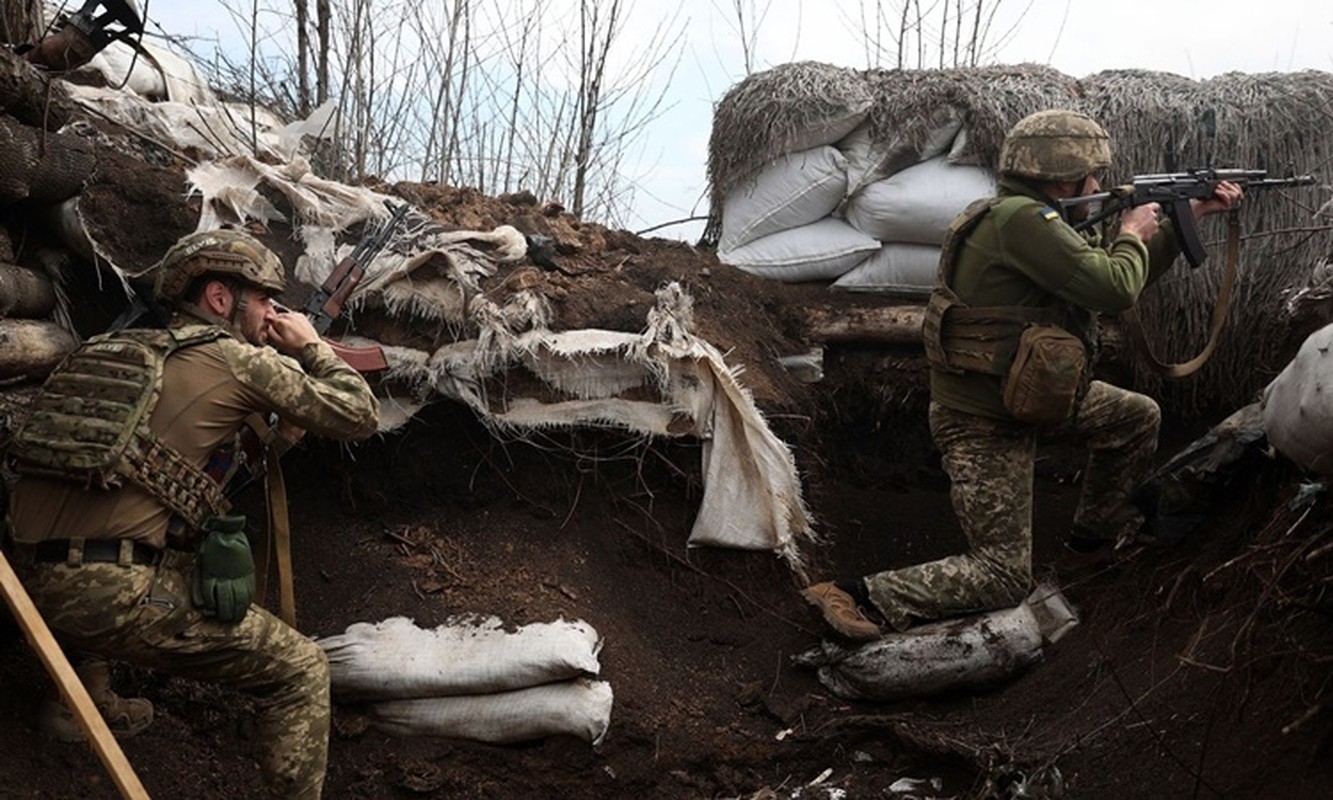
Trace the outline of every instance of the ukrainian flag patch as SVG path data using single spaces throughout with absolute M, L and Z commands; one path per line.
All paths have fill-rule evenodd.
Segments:
M 1060 218 L 1060 213 L 1053 208 L 1048 206 L 1043 208 L 1039 213 L 1042 218 L 1048 222 Z

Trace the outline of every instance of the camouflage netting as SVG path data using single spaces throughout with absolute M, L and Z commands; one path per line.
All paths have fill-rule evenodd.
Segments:
M 932 130 L 951 115 L 959 117 L 967 133 L 965 144 L 950 158 L 954 162 L 994 167 L 1005 133 L 1015 122 L 1033 112 L 1050 108 L 1075 106 L 1078 90 L 1076 81 L 1048 67 L 1027 64 L 1023 65 L 925 71 L 915 70 L 874 70 L 867 74 L 876 100 L 870 115 L 873 140 L 887 144 L 896 140 L 917 148 Z
M 784 143 L 800 140 L 802 126 L 844 114 L 864 90 L 874 99 L 867 115 L 873 139 L 885 152 L 912 151 L 951 117 L 961 118 L 965 138 L 955 144 L 951 161 L 994 167 L 1006 129 L 1027 114 L 1043 108 L 1070 108 L 1090 114 L 1106 127 L 1112 138 L 1112 179 L 1205 166 L 1267 169 L 1272 176 L 1308 172 L 1329 181 L 1333 136 L 1333 74 L 1314 71 L 1262 74 L 1231 73 L 1201 82 L 1170 74 L 1132 70 L 1105 71 L 1077 80 L 1047 67 L 1026 65 L 940 70 L 850 70 L 802 62 L 750 76 L 731 90 L 717 107 L 710 147 L 712 216 L 703 240 L 711 244 L 720 230 L 721 198 L 784 150 Z M 1283 303 L 1307 284 L 1315 268 L 1333 253 L 1332 220 L 1316 212 L 1329 194 L 1325 187 L 1265 192 L 1245 200 L 1238 285 L 1224 336 L 1210 363 L 1184 382 L 1165 383 L 1139 364 L 1135 386 L 1159 397 L 1170 412 L 1210 413 L 1243 405 L 1282 368 L 1310 327 L 1294 325 Z M 1162 360 L 1185 360 L 1203 346 L 1224 260 L 1225 224 L 1221 216 L 1208 219 L 1200 232 L 1212 255 L 1202 269 L 1177 269 L 1144 296 L 1140 311 L 1149 336 Z M 822 92 L 818 100 L 805 97 L 813 88 Z

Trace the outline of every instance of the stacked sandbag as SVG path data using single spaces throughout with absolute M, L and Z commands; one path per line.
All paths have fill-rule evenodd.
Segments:
M 781 67 L 746 79 L 719 103 L 710 150 L 719 260 L 756 274 L 785 281 L 828 280 L 838 289 L 924 295 L 933 283 L 944 231 L 955 216 L 973 200 L 995 194 L 993 165 L 1004 130 L 1029 112 L 1072 102 L 1074 81 L 1045 67 L 1008 67 L 943 70 L 878 70 L 863 72 L 807 63 Z M 814 114 L 808 107 L 791 110 L 775 101 L 819 90 L 827 105 Z
M 342 702 L 365 703 L 373 724 L 391 734 L 443 736 L 506 744 L 560 734 L 576 736 L 595 745 L 600 742 L 608 727 L 613 698 L 609 682 L 594 680 L 599 671 L 600 635 L 585 622 L 559 620 L 552 623 L 534 623 L 507 632 L 499 618 L 460 618 L 430 630 L 417 627 L 410 619 L 394 617 L 375 624 L 356 623 L 342 634 L 317 640 L 329 658 L 333 696 Z
M 945 231 L 955 216 L 974 200 L 994 194 L 996 189 L 993 172 L 983 167 L 951 164 L 944 154 L 914 165 L 867 185 L 850 198 L 845 208 L 846 218 L 853 227 L 875 238 L 882 245 L 871 257 L 833 283 L 833 289 L 924 295 L 933 284 Z
M 65 328 L 48 319 L 56 308 L 56 288 L 46 272 L 17 264 L 8 234 L 0 229 L 0 380 L 23 378 L 43 378 L 76 346 L 74 336 Z
M 752 75 L 728 92 L 716 111 L 710 147 L 709 172 L 715 210 L 720 210 L 704 237 L 717 240 L 719 261 L 764 277 L 790 282 L 837 278 L 877 249 L 879 243 L 831 215 L 845 197 L 847 186 L 847 160 L 833 145 L 863 123 L 872 107 L 869 88 L 858 71 L 812 62 L 799 62 Z

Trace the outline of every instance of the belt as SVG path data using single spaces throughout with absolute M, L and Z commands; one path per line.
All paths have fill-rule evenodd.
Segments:
M 163 551 L 137 541 L 117 539 L 92 539 L 84 540 L 56 539 L 30 544 L 33 563 L 67 563 L 74 565 L 81 563 L 122 563 L 122 547 L 127 546 L 129 564 L 148 565 L 157 564 L 161 559 Z

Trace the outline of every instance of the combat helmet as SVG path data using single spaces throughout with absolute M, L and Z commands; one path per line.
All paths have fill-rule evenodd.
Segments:
M 221 229 L 190 234 L 180 239 L 166 254 L 158 265 L 153 294 L 157 301 L 167 304 L 178 304 L 194 279 L 205 274 L 232 276 L 274 294 L 281 293 L 286 287 L 285 271 L 278 257 L 254 237 L 237 230 Z
M 999 170 L 1001 175 L 1055 182 L 1075 181 L 1111 165 L 1109 136 L 1099 124 L 1085 114 L 1068 110 L 1054 109 L 1036 112 L 1020 120 L 1008 132 L 1000 153 Z

